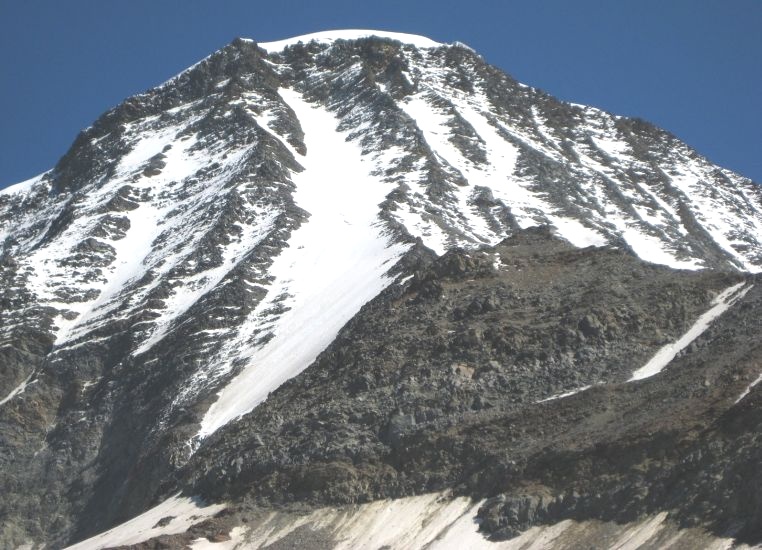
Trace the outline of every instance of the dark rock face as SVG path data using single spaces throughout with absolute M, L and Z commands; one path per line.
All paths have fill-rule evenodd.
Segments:
M 730 527 L 751 532 L 758 523 L 756 505 L 739 514 L 746 490 L 728 488 L 759 454 L 756 419 L 734 420 L 742 406 L 731 407 L 759 359 L 758 345 L 750 337 L 760 323 L 752 318 L 759 295 L 755 290 L 689 351 L 683 354 L 663 378 L 626 383 L 631 373 L 648 360 L 661 345 L 678 337 L 718 290 L 738 281 L 738 276 L 708 272 L 688 273 L 647 265 L 617 250 L 575 249 L 539 230 L 516 235 L 490 250 L 474 253 L 454 250 L 420 270 L 405 286 L 392 286 L 357 315 L 309 370 L 278 389 L 255 411 L 214 435 L 185 468 L 192 490 L 213 499 L 253 498 L 263 506 L 303 500 L 317 504 L 345 504 L 454 488 L 475 497 L 496 495 L 482 507 L 483 529 L 496 538 L 511 537 L 532 526 L 570 518 L 633 521 L 655 511 L 671 510 L 683 524 L 708 526 L 723 534 Z M 597 386 L 569 398 L 544 401 L 550 396 L 593 384 Z M 712 502 L 720 500 L 732 512 L 716 514 Z
M 622 523 L 636 520 L 658 511 L 669 510 L 671 519 L 685 528 L 698 526 L 707 528 L 719 535 L 733 534 L 741 542 L 756 543 L 760 540 L 759 465 L 760 458 L 759 415 L 754 405 L 759 395 L 713 419 L 708 412 L 700 415 L 705 424 L 683 422 L 665 429 L 643 432 L 613 441 L 600 442 L 595 447 L 571 453 L 557 449 L 544 452 L 525 474 L 527 483 L 490 499 L 479 510 L 482 527 L 494 539 L 512 538 L 522 531 L 535 525 L 552 524 L 564 519 L 617 521 Z
M 36 542 L 57 547 L 107 529 L 179 489 L 261 505 L 357 502 L 451 488 L 465 495 L 496 497 L 483 507 L 484 528 L 497 538 L 564 517 L 625 519 L 656 510 L 671 510 L 681 521 L 721 530 L 737 520 L 736 532 L 753 541 L 759 522 L 754 468 L 758 453 L 752 392 L 735 407 L 733 401 L 758 374 L 758 285 L 654 379 L 626 385 L 625 381 L 662 346 L 678 338 L 710 305 L 716 293 L 762 269 L 762 194 L 753 182 L 712 165 L 674 137 L 646 123 L 560 102 L 543 92 L 521 85 L 461 45 L 421 48 L 378 37 L 298 44 L 273 52 L 239 39 L 163 85 L 117 105 L 79 135 L 58 164 L 24 191 L 0 195 L 0 547 Z M 387 245 L 400 253 L 383 266 L 385 291 L 364 306 L 308 369 L 276 390 L 256 410 L 201 441 L 199 424 L 218 394 L 277 333 L 279 320 L 294 305 L 277 292 L 273 262 L 293 246 L 293 234 L 320 213 L 303 209 L 297 183 L 310 159 L 303 112 L 285 98 L 287 89 L 332 117 L 364 167 L 387 191 L 373 218 Z M 325 237 L 327 246 L 342 246 L 344 229 Z M 636 257 L 675 267 L 707 268 L 691 272 L 646 263 Z M 563 399 L 543 400 L 591 385 L 590 389 Z M 655 486 L 680 487 L 674 497 Z M 335 158 L 337 172 L 353 159 Z

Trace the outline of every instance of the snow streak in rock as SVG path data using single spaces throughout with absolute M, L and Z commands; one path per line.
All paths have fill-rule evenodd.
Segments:
M 677 354 L 688 346 L 709 328 L 713 321 L 723 314 L 738 301 L 743 298 L 753 285 L 746 286 L 746 282 L 741 282 L 726 289 L 713 300 L 713 307 L 700 316 L 687 332 L 682 335 L 679 339 L 661 348 L 648 363 L 633 373 L 629 381 L 636 381 L 656 375 L 660 372 L 674 359 Z
M 736 400 L 735 403 L 739 403 L 741 401 L 750 393 L 752 389 L 762 381 L 762 374 L 760 374 L 742 393 Z
M 582 392 L 594 386 L 592 385 L 585 385 L 585 386 L 561 393 L 536 401 L 536 403 L 542 403 L 546 402 L 560 399 L 574 395 Z
M 32 373 L 20 384 L 15 388 L 4 398 L 0 402 L 0 407 L 17 396 L 23 393 L 29 385 L 34 373 Z

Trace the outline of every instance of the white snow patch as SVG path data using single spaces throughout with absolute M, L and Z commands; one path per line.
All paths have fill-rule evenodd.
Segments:
M 218 504 L 206 506 L 200 505 L 194 498 L 182 497 L 178 494 L 140 515 L 112 529 L 69 547 L 65 550 L 97 550 L 116 546 L 133 545 L 161 535 L 169 535 L 183 533 L 193 525 L 216 514 L 226 508 L 227 504 Z M 173 517 L 165 527 L 157 527 L 157 522 L 168 517 Z
M 560 236 L 576 247 L 583 248 L 591 246 L 601 247 L 609 244 L 604 236 L 598 232 L 585 226 L 579 221 L 575 219 L 552 215 L 549 215 L 548 218 L 558 230 Z
M 394 215 L 406 228 L 412 235 L 419 236 L 427 247 L 440 256 L 446 253 L 448 249 L 448 235 L 438 224 L 430 220 L 427 216 L 411 206 L 406 204 L 399 204 L 398 209 L 394 211 Z
M 674 358 L 678 353 L 689 345 L 705 331 L 715 319 L 719 317 L 738 301 L 743 298 L 753 285 L 743 288 L 747 283 L 741 282 L 726 289 L 713 300 L 713 307 L 700 316 L 687 332 L 676 341 L 666 345 L 659 350 L 647 364 L 635 371 L 629 381 L 639 380 L 653 376 L 662 371 Z
M 10 400 L 23 393 L 30 384 L 35 383 L 30 381 L 34 373 L 32 373 L 18 386 L 13 390 L 4 398 L 0 402 L 0 406 L 10 401 Z
M 205 538 L 201 538 L 193 540 L 190 546 L 191 550 L 235 550 L 239 548 L 244 548 L 248 545 L 244 545 L 244 537 L 249 528 L 241 525 L 232 529 L 228 535 L 231 540 L 214 543 Z
M 489 548 L 500 548 L 488 542 L 477 531 L 478 526 L 473 520 L 480 504 L 465 498 L 452 499 L 440 494 L 429 494 L 390 501 L 386 500 L 341 509 L 327 508 L 318 509 L 308 515 L 297 518 L 285 526 L 276 526 L 268 529 L 267 525 L 255 527 L 248 544 L 252 548 L 265 547 L 285 537 L 302 526 L 323 530 L 337 539 L 335 550 L 375 549 L 384 547 L 395 548 L 480 548 L 479 542 L 490 544 Z M 441 537 L 464 517 L 464 525 L 460 526 L 458 541 Z
M 708 186 L 706 182 L 713 180 L 710 173 L 696 160 L 691 160 L 673 168 L 672 172 L 664 174 L 671 178 L 672 184 L 683 192 L 688 198 L 687 204 L 697 219 L 718 245 L 735 259 L 741 269 L 754 273 L 762 272 L 762 266 L 755 265 L 750 258 L 752 254 L 740 252 L 734 245 L 739 244 L 745 248 L 749 248 L 746 243 L 736 241 L 735 237 L 741 232 L 757 236 L 762 234 L 762 213 L 755 208 L 744 203 L 742 187 L 738 185 L 736 189 L 729 190 L 720 186 Z M 754 244 L 760 245 L 759 236 Z
M 280 94 L 296 113 L 304 131 L 307 155 L 298 160 L 306 170 L 293 175 L 296 204 L 310 213 L 310 218 L 291 235 L 288 247 L 275 259 L 269 272 L 274 278 L 267 295 L 242 326 L 238 337 L 228 342 L 222 352 L 221 363 L 230 366 L 235 359 L 246 358 L 247 366 L 219 393 L 219 397 L 203 418 L 198 436 L 206 437 L 225 424 L 249 412 L 281 384 L 306 368 L 335 337 L 339 330 L 360 308 L 394 280 L 385 274 L 406 249 L 408 245 L 390 244 L 378 217 L 379 206 L 392 187 L 371 174 L 375 167 L 362 157 L 360 147 L 345 140 L 345 135 L 335 130 L 338 122 L 327 110 L 313 106 L 294 91 L 283 89 Z M 248 342 L 250 336 L 268 326 L 270 321 L 273 336 L 266 344 L 253 348 Z M 284 306 L 289 309 L 274 319 L 267 313 L 277 306 Z M 338 167 L 335 159 L 342 159 Z
M 163 152 L 164 147 L 171 144 L 175 141 L 178 128 L 170 126 L 159 131 L 148 132 L 139 134 L 139 138 L 134 142 L 131 150 L 120 159 L 118 166 L 115 172 L 118 175 L 128 175 L 139 169 L 143 165 L 152 157 Z M 139 121 L 141 126 L 150 121 L 150 118 Z M 132 126 L 138 126 L 135 122 Z
M 643 547 L 643 545 L 658 534 L 664 529 L 666 520 L 668 515 L 667 512 L 662 512 L 657 515 L 626 530 L 609 548 L 619 550 L 636 550 Z
M 477 241 L 494 242 L 502 238 L 497 236 L 490 229 L 485 219 L 469 202 L 469 194 L 473 189 L 473 185 L 486 185 L 490 176 L 465 157 L 451 141 L 452 131 L 447 125 L 451 117 L 426 100 L 426 93 L 409 97 L 401 106 L 409 116 L 415 120 L 418 127 L 422 132 L 426 141 L 430 147 L 443 162 L 461 173 L 466 179 L 470 185 L 465 187 L 459 187 L 454 190 L 460 206 L 458 211 L 463 217 L 460 229 Z
M 622 237 L 637 255 L 644 260 L 657 264 L 666 265 L 675 269 L 698 270 L 703 268 L 703 262 L 697 259 L 683 260 L 678 260 L 670 251 L 665 248 L 666 244 L 658 238 L 647 234 L 635 224 L 629 223 L 626 220 L 609 215 L 609 221 L 613 222 L 620 232 Z
M 760 374 L 742 393 L 736 400 L 735 403 L 737 403 L 744 399 L 756 385 L 762 382 L 762 374 Z
M 399 41 L 405 44 L 410 44 L 420 48 L 434 48 L 444 45 L 428 38 L 418 35 L 384 31 L 374 30 L 346 29 L 348 30 L 335 30 L 312 33 L 272 42 L 258 43 L 257 45 L 269 52 L 274 52 L 281 51 L 289 46 L 295 45 L 301 42 L 305 44 L 314 41 L 321 43 L 331 43 L 337 40 L 355 40 L 363 38 L 372 37 L 388 38 Z
M 633 203 L 632 206 L 640 218 L 646 223 L 655 227 L 662 227 L 666 226 L 666 222 L 664 218 L 664 212 Z M 686 233 L 682 232 L 680 233 L 684 234 Z
M 676 531 L 676 527 L 667 521 L 667 514 L 663 513 L 635 522 L 621 525 L 616 523 L 563 521 L 552 525 L 531 527 L 513 539 L 502 541 L 489 541 L 479 530 L 478 509 L 484 502 L 474 502 L 466 498 L 452 498 L 442 493 L 438 493 L 340 508 L 322 508 L 302 517 L 274 512 L 260 522 L 250 522 L 246 541 L 236 548 L 260 548 L 291 542 L 286 538 L 300 528 L 316 531 L 334 540 L 332 547 L 338 550 L 376 550 L 380 548 L 441 550 L 545 550 L 553 548 L 591 547 L 621 550 L 637 548 L 663 534 Z M 697 530 L 690 534 L 699 534 L 708 547 L 718 543 L 733 547 L 733 540 L 716 538 Z M 600 539 L 605 535 L 607 544 Z
M 599 135 L 591 138 L 597 147 L 612 157 L 619 158 L 626 155 L 631 154 L 631 150 L 629 146 L 626 142 L 619 140 L 612 136 L 608 135 Z
M 120 292 L 129 281 L 139 279 L 147 271 L 144 261 L 152 249 L 152 243 L 158 233 L 157 226 L 161 219 L 161 211 L 150 204 L 144 202 L 138 209 L 128 212 L 127 216 L 130 221 L 130 229 L 122 239 L 109 242 L 116 252 L 116 259 L 111 265 L 112 275 L 96 299 L 80 310 L 80 315 L 74 319 L 68 320 L 61 318 L 57 321 L 58 331 L 56 344 L 60 345 L 67 341 L 74 333 L 75 327 L 81 326 L 94 317 L 103 313 L 98 310 L 110 302 L 112 298 Z M 67 307 L 73 308 L 71 304 Z
M 592 385 L 587 385 L 582 387 L 565 392 L 553 395 L 549 397 L 537 401 L 534 403 L 542 403 L 567 397 L 580 393 L 594 386 Z
M 399 279 L 396 284 L 403 285 L 414 277 L 414 275 L 409 275 Z

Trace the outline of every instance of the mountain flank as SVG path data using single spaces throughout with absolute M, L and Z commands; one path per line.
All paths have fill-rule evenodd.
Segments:
M 371 31 L 335 31 L 264 44 L 240 38 L 159 86 L 116 105 L 79 134 L 55 168 L 0 192 L 0 544 L 9 548 L 261 548 L 455 547 L 516 548 L 540 537 L 546 547 L 622 546 L 693 548 L 761 543 L 759 408 L 762 193 L 758 184 L 713 164 L 669 133 L 648 123 L 565 102 L 511 78 L 463 44 L 442 44 L 417 36 Z

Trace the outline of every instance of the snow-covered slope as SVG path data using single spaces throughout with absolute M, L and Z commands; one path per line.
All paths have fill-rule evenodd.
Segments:
M 762 225 L 759 192 L 750 182 L 713 166 L 670 137 L 648 128 L 659 140 L 644 145 L 656 150 L 644 158 L 635 154 L 634 147 L 644 148 L 643 140 L 624 119 L 590 108 L 551 103 L 550 98 L 495 74 L 495 80 L 518 99 L 536 100 L 528 109 L 497 104 L 486 76 L 493 76 L 476 55 L 460 46 L 446 46 L 418 36 L 370 31 L 331 31 L 260 45 L 279 56 L 272 69 L 286 75 L 290 65 L 281 58 L 283 49 L 304 43 L 320 50 L 304 84 L 321 88 L 344 80 L 344 87 L 363 84 L 363 92 L 344 105 L 319 105 L 298 112 L 295 124 L 309 124 L 299 116 L 317 109 L 339 109 L 339 116 L 323 114 L 322 128 L 339 125 L 355 144 L 355 149 L 323 148 L 317 155 L 325 169 L 360 162 L 359 144 L 368 155 L 363 172 L 375 174 L 383 191 L 374 198 L 378 206 L 395 187 L 403 197 L 393 199 L 390 217 L 440 255 L 450 247 L 497 243 L 509 233 L 511 223 L 522 228 L 547 222 L 577 247 L 624 242 L 645 260 L 693 270 L 715 264 L 718 258 L 738 269 L 759 272 Z M 288 103 L 252 90 L 226 99 L 230 77 L 212 83 L 219 96 L 211 109 L 197 99 L 128 122 L 119 128 L 122 154 L 72 195 L 57 196 L 25 209 L 31 199 L 50 190 L 50 174 L 4 190 L 4 250 L 22 263 L 15 284 L 34 294 L 34 303 L 62 311 L 55 321 L 58 346 L 90 333 L 118 306 L 125 315 L 141 305 L 164 280 L 174 281 L 158 317 L 145 328 L 138 354 L 156 344 L 177 319 L 223 281 L 226 275 L 271 232 L 279 209 L 247 197 L 250 182 L 234 184 L 254 152 L 264 147 L 257 136 L 244 143 L 231 143 L 198 133 L 199 122 L 213 118 L 221 122 L 239 112 L 256 131 L 286 149 L 291 147 L 266 125 L 275 110 L 289 109 Z M 396 79 L 363 82 L 360 59 L 341 66 L 337 75 L 318 66 L 339 45 L 374 35 L 406 43 L 393 58 L 401 62 Z M 203 270 L 190 258 L 233 199 L 239 216 L 213 250 L 219 264 Z M 312 203 L 306 211 L 317 220 L 338 196 L 324 186 L 325 201 Z M 539 154 L 547 165 L 549 174 L 531 174 L 526 163 Z M 102 140 L 114 139 L 112 131 L 85 144 L 91 154 L 103 150 Z M 386 110 L 394 111 L 393 143 L 384 135 Z M 72 220 L 50 236 L 50 222 L 63 216 Z M 551 117 L 564 110 L 573 126 L 558 126 Z M 84 269 L 65 270 L 78 252 Z M 455 77 L 467 79 L 468 86 L 452 85 Z M 146 275 L 153 281 L 129 290 Z M 570 130 L 578 134 L 575 143 L 568 140 Z
M 42 473 L 56 452 L 69 455 L 52 474 L 62 493 L 94 467 L 110 473 L 107 483 L 88 487 L 82 506 L 99 509 L 118 485 L 129 503 L 143 502 L 132 490 L 128 464 L 158 463 L 155 481 L 184 463 L 216 430 L 253 409 L 278 387 L 310 365 L 361 307 L 394 281 L 409 276 L 407 258 L 422 254 L 422 246 L 440 255 L 457 246 L 472 249 L 495 244 L 519 230 L 542 224 L 575 246 L 618 246 L 652 262 L 682 269 L 762 270 L 762 193 L 752 181 L 713 165 L 669 134 L 642 122 L 563 102 L 514 81 L 462 44 L 441 44 L 420 36 L 352 29 L 319 33 L 263 44 L 241 38 L 158 87 L 116 106 L 78 136 L 71 149 L 49 173 L 0 191 L 0 414 L 13 424 L 45 399 L 45 412 L 16 451 Z M 121 448 L 124 438 L 136 441 L 123 461 L 111 462 L 99 449 Z M 63 442 L 74 427 L 82 436 L 75 451 Z M 105 523 L 126 512 L 116 503 L 103 514 Z
M 159 536 L 183 533 L 190 527 L 211 517 L 225 509 L 225 504 L 220 504 L 204 506 L 193 499 L 176 495 L 143 514 L 107 531 L 80 543 L 67 547 L 67 550 L 98 550 L 117 546 L 137 544 Z
M 393 188 L 373 173 L 374 163 L 364 160 L 358 148 L 335 130 L 336 120 L 332 115 L 307 103 L 297 91 L 282 90 L 283 99 L 296 114 L 305 133 L 306 156 L 301 161 L 305 170 L 294 176 L 296 204 L 311 213 L 310 217 L 291 237 L 288 248 L 273 262 L 270 272 L 274 279 L 265 298 L 243 326 L 243 335 L 256 331 L 263 321 L 261 313 L 279 304 L 289 309 L 271 323 L 272 339 L 257 348 L 247 350 L 240 338 L 226 342 L 220 362 L 230 364 L 232 359 L 248 355 L 246 368 L 229 382 L 202 420 L 200 434 L 204 437 L 231 420 L 248 412 L 283 382 L 306 368 L 333 339 L 341 327 L 352 318 L 362 305 L 380 292 L 393 279 L 385 274 L 404 252 L 405 246 L 392 241 L 378 219 L 379 205 Z M 341 170 L 336 170 L 336 159 L 342 159 Z
M 189 548 L 196 550 L 240 550 L 279 547 L 332 548 L 339 550 L 413 549 L 422 548 L 434 550 L 540 550 L 552 548 L 569 548 L 592 547 L 611 550 L 673 548 L 752 549 L 748 545 L 735 542 L 732 538 L 715 537 L 699 529 L 680 529 L 663 513 L 628 523 L 603 522 L 566 520 L 553 525 L 533 527 L 515 539 L 489 542 L 479 531 L 478 510 L 482 503 L 443 494 L 428 494 L 391 501 L 380 501 L 364 505 L 341 508 L 320 508 L 306 515 L 277 512 L 231 529 L 222 540 L 212 542 L 202 536 L 192 540 Z M 195 509 L 174 499 L 108 532 L 68 548 L 67 550 L 97 550 L 111 546 L 134 544 L 156 537 L 179 533 L 182 526 L 188 523 L 186 517 L 193 509 L 198 523 L 209 515 L 209 508 Z M 165 527 L 148 528 L 170 513 L 178 515 Z

